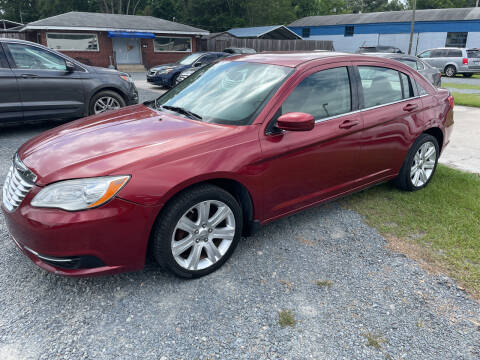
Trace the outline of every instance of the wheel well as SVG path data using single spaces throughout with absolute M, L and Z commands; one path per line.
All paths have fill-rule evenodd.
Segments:
M 423 132 L 425 133 L 434 136 L 437 140 L 439 147 L 440 152 L 442 151 L 443 143 L 443 139 L 444 137 L 442 132 L 440 128 L 436 127 L 432 128 L 431 128 Z
M 126 96 L 122 91 L 117 88 L 113 87 L 106 87 L 99 89 L 93 93 L 91 97 L 90 96 L 89 106 L 92 104 L 90 104 L 94 96 L 103 91 L 111 91 L 116 93 L 122 97 L 126 104 L 128 101 L 128 100 Z

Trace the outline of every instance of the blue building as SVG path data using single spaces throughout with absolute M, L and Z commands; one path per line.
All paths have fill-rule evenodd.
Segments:
M 408 51 L 412 10 L 400 11 L 354 14 L 319 16 L 311 16 L 296 20 L 288 26 L 293 31 L 307 40 L 332 40 L 336 51 L 354 52 L 361 46 L 389 45 L 397 47 L 406 53 Z M 412 54 L 417 54 L 427 49 L 441 47 L 475 47 L 480 48 L 480 8 L 460 8 L 458 9 L 439 9 L 417 10 L 412 47 Z

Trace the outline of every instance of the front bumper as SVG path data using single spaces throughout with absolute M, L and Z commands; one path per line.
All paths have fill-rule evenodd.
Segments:
M 138 104 L 139 100 L 139 98 L 138 91 L 136 87 L 132 82 L 132 86 L 129 92 L 128 93 L 126 101 L 127 102 L 127 106 L 132 105 Z
M 35 208 L 29 205 L 32 199 L 39 189 L 36 185 L 14 212 L 8 212 L 2 207 L 8 229 L 17 246 L 38 266 L 53 273 L 69 276 L 87 276 L 108 274 L 141 269 L 144 265 L 147 247 L 151 229 L 160 208 L 143 206 L 117 198 L 113 199 L 105 205 L 91 210 L 72 212 L 57 209 Z
M 147 82 L 153 83 L 153 84 L 161 86 L 171 86 L 171 76 L 168 75 L 170 74 L 152 75 L 147 74 Z

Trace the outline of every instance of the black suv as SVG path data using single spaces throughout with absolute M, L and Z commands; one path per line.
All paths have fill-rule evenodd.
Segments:
M 138 103 L 138 92 L 130 76 L 112 69 L 102 68 L 85 65 L 60 53 L 38 44 L 21 40 L 0 38 L 0 123 L 13 122 L 26 120 L 65 119 L 74 119 Z

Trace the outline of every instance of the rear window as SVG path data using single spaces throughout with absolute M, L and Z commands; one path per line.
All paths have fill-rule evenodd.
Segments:
M 480 50 L 467 50 L 467 54 L 468 58 L 480 58 Z

